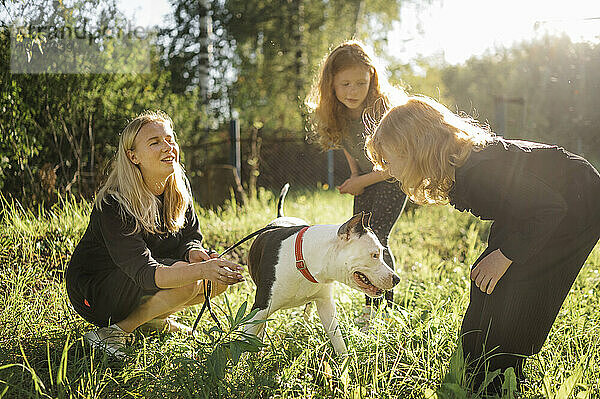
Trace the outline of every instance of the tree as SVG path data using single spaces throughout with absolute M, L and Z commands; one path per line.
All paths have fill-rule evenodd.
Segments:
M 497 115 L 497 106 L 505 107 L 505 136 L 530 139 L 559 144 L 600 162 L 600 138 L 597 134 L 600 123 L 600 118 L 596 111 L 600 105 L 600 45 L 587 43 L 572 43 L 567 36 L 557 37 L 547 36 L 541 39 L 523 43 L 480 58 L 471 58 L 464 65 L 447 67 L 442 71 L 442 79 L 447 88 L 446 97 L 453 99 L 457 106 L 480 120 L 489 122 L 492 130 L 496 130 L 501 123 Z M 522 103 L 497 104 L 496 97 L 522 99 Z
M 303 102 L 323 57 L 331 47 L 354 36 L 365 39 L 384 40 L 385 34 L 373 35 L 372 27 L 384 32 L 391 27 L 391 22 L 399 17 L 400 2 L 395 0 L 354 0 L 350 1 L 332 0 L 224 0 L 212 2 L 212 15 L 214 37 L 213 50 L 213 74 L 219 74 L 219 79 L 215 79 L 215 91 L 221 107 L 226 105 L 228 109 L 220 114 L 236 113 L 245 125 L 263 127 L 282 133 L 288 131 L 301 131 L 304 125 Z M 175 79 L 180 79 L 187 91 L 196 85 L 190 77 L 194 76 L 195 66 L 193 60 L 198 57 L 198 49 L 190 45 L 198 41 L 197 30 L 192 29 L 196 24 L 198 12 L 197 3 L 185 0 L 173 0 L 176 24 L 164 41 L 170 41 L 166 63 Z
M 195 94 L 172 94 L 169 89 L 169 74 L 159 69 L 157 52 L 147 54 L 151 67 L 138 73 L 121 73 L 119 67 L 133 57 L 114 35 L 100 34 L 93 27 L 101 27 L 108 31 L 117 32 L 130 26 L 127 20 L 117 12 L 114 1 L 77 1 L 68 8 L 57 2 L 47 0 L 38 2 L 29 8 L 12 8 L 11 16 L 25 15 L 29 18 L 22 23 L 43 28 L 45 41 L 40 42 L 40 46 L 32 46 L 32 37 L 24 37 L 16 51 L 31 51 L 31 58 L 41 56 L 40 52 L 65 43 L 60 36 L 53 36 L 52 32 L 68 28 L 83 34 L 91 44 L 101 46 L 103 59 L 107 69 L 104 73 L 86 73 L 86 68 L 93 68 L 89 60 L 84 61 L 77 73 L 53 73 L 51 69 L 42 74 L 18 74 L 10 70 L 10 36 L 7 28 L 0 31 L 0 107 L 4 110 L 0 115 L 0 185 L 5 193 L 14 195 L 18 200 L 28 203 L 51 199 L 55 191 L 89 196 L 93 193 L 107 164 L 114 154 L 119 134 L 129 120 L 144 109 L 162 109 L 173 116 L 179 141 L 183 144 L 196 133 L 195 125 L 203 125 L 203 117 L 189 98 Z

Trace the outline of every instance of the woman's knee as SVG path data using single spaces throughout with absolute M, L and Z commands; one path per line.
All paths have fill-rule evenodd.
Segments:
M 198 296 L 203 293 L 203 281 L 201 280 L 196 281 L 196 282 L 179 287 L 174 289 L 183 301 L 187 301 Z
M 199 280 L 194 284 L 190 284 L 188 288 L 190 298 L 194 298 L 200 296 L 204 297 L 204 293 L 206 288 L 205 280 Z M 224 284 L 221 284 L 217 282 L 211 281 L 210 297 L 213 298 L 225 292 L 228 286 Z

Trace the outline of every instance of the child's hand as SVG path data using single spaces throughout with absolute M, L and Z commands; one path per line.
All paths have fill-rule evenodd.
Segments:
M 506 258 L 498 248 L 492 252 L 480 261 L 477 265 L 471 272 L 471 279 L 481 291 L 488 294 L 492 293 L 497 283 L 507 270 L 512 263 L 510 259 Z
M 337 187 L 341 194 L 347 193 L 355 196 L 361 194 L 364 190 L 364 185 L 362 184 L 362 180 L 360 176 L 353 175 L 349 178 L 343 183 Z

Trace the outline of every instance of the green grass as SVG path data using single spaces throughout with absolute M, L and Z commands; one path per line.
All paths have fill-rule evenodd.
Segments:
M 91 206 L 68 199 L 48 210 L 23 210 L 16 204 L 2 199 L 0 226 L 0 397 L 14 398 L 45 397 L 109 398 L 278 397 L 284 398 L 331 397 L 366 398 L 415 398 L 436 397 L 465 397 L 465 383 L 459 381 L 461 364 L 456 359 L 459 327 L 468 302 L 468 268 L 483 249 L 489 225 L 448 207 L 419 208 L 406 212 L 395 226 L 390 242 L 402 280 L 395 292 L 398 310 L 392 312 L 385 323 L 380 317 L 369 332 L 363 334 L 354 323 L 364 301 L 363 294 L 340 285 L 336 292 L 340 323 L 350 352 L 348 360 L 344 362 L 336 358 L 315 312 L 305 322 L 301 308 L 276 313 L 268 324 L 264 350 L 257 353 L 244 353 L 235 366 L 232 361 L 223 364 L 228 353 L 226 339 L 215 345 L 209 341 L 218 335 L 202 335 L 196 340 L 179 335 L 137 335 L 126 362 L 111 361 L 83 344 L 82 333 L 92 328 L 73 311 L 68 302 L 63 277 L 72 250 L 85 230 Z M 600 250 L 598 245 L 589 258 L 566 301 L 540 354 L 532 357 L 526 368 L 529 381 L 520 397 L 567 397 L 570 386 L 577 397 L 600 397 L 600 357 L 596 351 L 600 335 L 599 286 Z M 261 191 L 258 200 L 252 201 L 243 209 L 228 206 L 216 211 L 198 209 L 207 246 L 222 250 L 272 219 L 275 213 L 275 200 L 272 193 Z M 329 192 L 294 192 L 293 187 L 286 203 L 286 214 L 303 218 L 313 224 L 342 222 L 351 215 L 352 198 Z M 227 299 L 234 314 L 245 301 L 253 303 L 254 287 L 249 278 L 227 291 Z M 228 307 L 224 296 L 214 301 L 222 321 L 227 326 Z M 178 319 L 191 325 L 200 309 L 196 306 L 179 314 Z M 244 263 L 249 243 L 232 253 L 231 259 Z M 206 315 L 200 325 L 207 330 L 214 325 Z

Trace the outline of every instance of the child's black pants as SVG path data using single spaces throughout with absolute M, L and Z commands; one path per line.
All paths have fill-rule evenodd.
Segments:
M 491 295 L 481 292 L 474 282 L 471 283 L 470 302 L 462 324 L 461 332 L 464 356 L 470 363 L 470 370 L 475 373 L 475 384 L 483 383 L 486 363 L 489 371 L 514 367 L 518 380 L 523 378 L 522 373 L 525 357 L 539 352 L 552 326 L 563 303 L 584 263 L 600 237 L 600 218 L 597 213 L 590 218 L 590 223 L 586 228 L 574 230 L 564 228 L 568 226 L 568 220 L 555 234 L 538 254 L 530 258 L 525 264 L 513 263 L 498 283 Z M 503 235 L 509 233 L 497 230 L 492 226 L 488 247 L 473 266 L 498 247 L 493 244 L 502 240 Z

